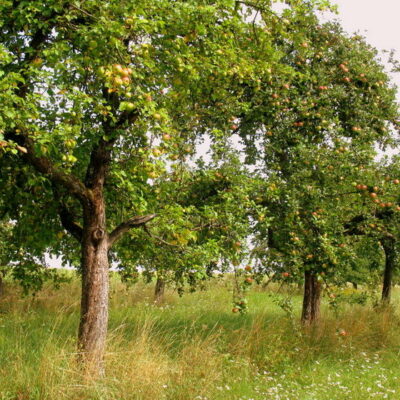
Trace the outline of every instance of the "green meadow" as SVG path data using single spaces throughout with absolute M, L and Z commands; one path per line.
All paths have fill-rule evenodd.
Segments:
M 255 285 L 249 293 L 249 313 L 242 315 L 233 313 L 230 277 L 210 283 L 206 290 L 179 296 L 171 289 L 167 291 L 164 302 L 156 306 L 153 301 L 153 285 L 137 284 L 128 288 L 116 279 L 112 280 L 110 317 L 105 376 L 99 379 L 84 378 L 76 361 L 76 336 L 79 319 L 79 300 L 80 284 L 75 279 L 58 290 L 48 287 L 34 296 L 22 296 L 18 288 L 9 282 L 0 301 L 0 400 L 52 400 L 56 399 L 109 400 L 136 399 L 207 400 L 266 400 L 398 399 L 400 391 L 400 365 L 398 361 L 400 346 L 398 303 L 398 290 L 391 307 L 374 307 L 371 301 L 364 305 L 341 303 L 337 310 L 329 308 L 327 297 L 323 300 L 322 318 L 318 326 L 306 329 L 302 328 L 299 322 L 301 295 L 294 287 L 263 287 Z

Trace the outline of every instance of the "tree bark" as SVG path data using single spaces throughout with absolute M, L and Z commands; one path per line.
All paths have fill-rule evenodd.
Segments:
M 160 304 L 163 302 L 164 298 L 165 286 L 165 282 L 163 278 L 161 277 L 157 277 L 157 279 L 155 287 L 154 297 L 154 301 L 156 304 Z
M 382 240 L 381 242 L 385 255 L 385 266 L 383 279 L 382 298 L 382 302 L 390 303 L 392 287 L 392 283 L 393 273 L 395 266 L 395 239 L 390 237 L 389 237 Z
M 104 200 L 101 192 L 97 192 L 94 196 L 94 201 L 89 204 L 84 206 L 84 219 L 82 241 L 82 283 L 81 314 L 78 341 L 78 347 L 85 370 L 91 375 L 100 375 L 104 374 L 103 360 L 108 322 L 108 301 L 109 283 L 108 236 L 106 232 L 106 222 Z
M 3 294 L 4 290 L 3 273 L 1 272 L 0 272 L 0 298 Z
M 317 276 L 314 271 L 305 271 L 304 293 L 303 302 L 301 321 L 304 326 L 309 326 L 318 322 L 320 315 L 321 289 L 321 283 L 318 281 Z

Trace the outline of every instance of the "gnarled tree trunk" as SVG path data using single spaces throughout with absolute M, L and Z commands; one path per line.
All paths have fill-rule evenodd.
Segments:
M 82 359 L 85 363 L 85 367 L 89 372 L 93 370 L 96 375 L 103 372 L 103 358 L 107 331 L 108 319 L 109 266 L 108 255 L 108 236 L 106 232 L 106 227 L 104 203 L 102 195 L 100 195 L 89 205 L 84 208 L 84 223 L 82 235 L 82 282 L 81 315 L 78 342 L 78 346 Z
M 158 276 L 157 279 L 155 287 L 154 298 L 155 303 L 158 304 L 162 303 L 164 299 L 165 285 L 165 281 L 162 277 Z
M 301 320 L 302 324 L 308 326 L 313 324 L 317 322 L 320 316 L 321 289 L 321 284 L 318 280 L 317 274 L 312 271 L 305 271 L 304 275 L 305 279 L 304 286 L 304 292 L 302 313 Z
M 395 266 L 395 238 L 387 237 L 381 241 L 382 246 L 384 250 L 385 256 L 385 265 L 383 281 L 382 296 L 382 301 L 389 304 L 391 297 L 392 283 L 393 273 Z

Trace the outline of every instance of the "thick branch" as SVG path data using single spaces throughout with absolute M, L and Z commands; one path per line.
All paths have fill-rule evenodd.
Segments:
M 19 148 L 23 153 L 23 158 L 27 163 L 31 165 L 40 173 L 46 176 L 53 184 L 61 186 L 67 190 L 69 194 L 74 196 L 83 201 L 90 199 L 89 193 L 82 182 L 78 178 L 71 174 L 68 174 L 58 169 L 49 158 L 35 155 L 34 145 L 33 140 L 29 137 L 27 133 L 21 132 L 19 135 L 14 132 L 8 132 L 5 136 L 7 140 L 12 140 L 20 146 Z
M 131 229 L 137 227 L 142 226 L 156 217 L 156 213 L 144 216 L 137 216 L 133 217 L 126 221 L 122 223 L 113 230 L 109 236 L 109 248 L 111 248 L 114 243 L 118 240 L 127 232 Z
M 344 235 L 365 235 L 365 231 L 363 229 L 359 228 L 359 224 L 361 224 L 367 221 L 368 217 L 364 215 L 358 215 L 353 217 L 350 221 L 344 224 Z M 375 216 L 377 219 L 382 220 L 388 218 L 390 219 L 394 214 L 393 210 L 383 210 L 376 213 Z M 388 232 L 385 232 L 385 236 L 389 237 L 394 236 Z
M 81 242 L 83 234 L 83 230 L 81 226 L 76 222 L 76 218 L 66 205 L 61 194 L 59 186 L 53 184 L 52 186 L 53 190 L 54 198 L 58 206 L 58 212 L 61 222 L 62 226 L 74 237 L 80 242 Z
M 108 118 L 103 125 L 104 135 L 110 139 L 100 138 L 98 143 L 94 146 L 90 157 L 90 161 L 86 171 L 85 184 L 89 189 L 102 188 L 111 162 L 111 156 L 114 145 L 117 139 L 116 131 L 135 122 L 139 115 L 137 111 L 124 111 L 120 116 L 117 122 L 113 122 L 111 118 Z M 110 103 L 115 105 L 119 103 L 119 101 L 115 94 L 109 94 L 104 88 L 103 93 L 103 97 Z
M 105 141 L 102 137 L 92 151 L 89 164 L 87 170 L 85 181 L 85 185 L 89 188 L 102 187 L 107 173 L 108 167 L 111 161 L 111 153 L 115 140 Z
M 59 214 L 61 221 L 63 227 L 76 239 L 80 242 L 81 242 L 83 233 L 83 230 L 81 226 L 76 222 L 75 223 L 75 219 L 73 215 L 64 204 L 61 204 L 59 208 Z

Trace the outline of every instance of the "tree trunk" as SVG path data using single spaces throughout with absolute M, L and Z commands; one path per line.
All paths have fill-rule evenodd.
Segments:
M 357 290 L 358 288 L 358 284 L 356 282 L 352 282 L 353 289 Z
M 317 322 L 319 318 L 320 314 L 321 290 L 321 283 L 318 281 L 317 276 L 314 272 L 310 271 L 305 271 L 304 293 L 303 302 L 301 321 L 303 325 L 309 326 Z
M 104 355 L 108 321 L 109 264 L 108 257 L 108 236 L 106 232 L 105 210 L 103 197 L 100 195 L 91 202 L 90 206 L 84 206 L 84 223 L 82 239 L 82 284 L 81 313 L 78 342 L 78 346 L 85 370 L 91 375 L 97 376 L 104 374 L 103 359 Z
M 395 268 L 395 240 L 392 238 L 386 238 L 381 241 L 382 245 L 385 255 L 385 265 L 383 281 L 382 297 L 382 301 L 389 304 L 391 297 L 392 281 L 394 266 Z
M 163 278 L 161 277 L 157 277 L 156 286 L 155 284 L 154 300 L 156 304 L 159 304 L 163 302 L 164 298 L 165 286 L 165 282 Z

